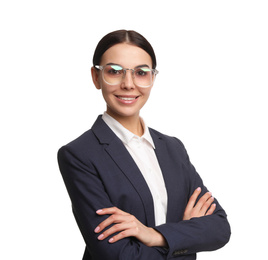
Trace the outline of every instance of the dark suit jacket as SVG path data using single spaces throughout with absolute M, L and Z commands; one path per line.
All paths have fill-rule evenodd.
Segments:
M 155 226 L 153 200 L 149 189 L 140 171 L 120 139 L 116 136 L 99 116 L 92 128 L 75 140 L 60 149 L 58 153 L 58 160 L 61 172 L 71 200 L 73 212 L 86 244 L 83 260 L 146 260 L 150 259 L 154 260 L 171 259 L 196 259 L 196 252 L 215 250 L 223 246 L 228 242 L 230 235 L 230 228 L 224 211 L 216 200 L 217 207 L 213 215 L 182 221 L 184 210 L 191 195 L 197 187 L 202 187 L 202 196 L 207 190 L 197 172 L 190 162 L 186 151 L 182 143 L 178 139 L 164 135 L 150 128 L 150 132 L 156 147 L 155 151 L 163 174 L 168 196 L 167 223 L 160 226 Z M 154 228 L 163 234 L 168 243 L 169 249 L 157 247 L 148 247 L 134 238 L 127 238 L 110 245 L 107 240 L 99 241 L 94 231 L 98 224 L 109 216 L 98 216 L 95 210 L 115 206 L 133 215 L 146 226 Z

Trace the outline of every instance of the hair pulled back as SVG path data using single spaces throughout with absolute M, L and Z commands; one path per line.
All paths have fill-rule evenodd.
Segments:
M 117 30 L 106 35 L 100 40 L 95 50 L 93 58 L 93 65 L 100 65 L 101 60 L 102 56 L 106 50 L 115 45 L 121 43 L 128 43 L 132 45 L 134 45 L 141 48 L 149 54 L 152 60 L 152 68 L 155 69 L 156 67 L 156 59 L 154 51 L 150 43 L 140 34 L 135 31 L 131 30 Z

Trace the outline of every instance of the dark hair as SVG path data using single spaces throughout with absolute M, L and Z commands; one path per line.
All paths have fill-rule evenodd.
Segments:
M 140 34 L 134 31 L 130 30 L 119 30 L 112 32 L 103 37 L 99 42 L 95 50 L 95 52 L 93 58 L 93 65 L 100 65 L 100 63 L 102 56 L 106 50 L 115 45 L 121 43 L 128 43 L 136 46 L 141 48 L 149 54 L 152 60 L 152 68 L 155 69 L 156 67 L 156 59 L 154 51 L 150 43 Z

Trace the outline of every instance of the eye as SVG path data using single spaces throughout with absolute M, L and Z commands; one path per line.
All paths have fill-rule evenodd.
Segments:
M 115 69 L 110 69 L 109 71 L 108 69 L 108 74 L 114 75 L 119 74 L 120 74 L 120 71 L 114 70 Z
M 151 74 L 151 69 L 150 69 L 146 67 L 141 67 L 143 68 L 139 68 L 135 70 L 135 75 L 139 77 L 143 77 L 147 76 Z
M 105 73 L 110 75 L 111 76 L 117 76 L 122 74 L 123 72 L 123 68 L 121 66 L 115 65 L 110 65 L 105 68 Z

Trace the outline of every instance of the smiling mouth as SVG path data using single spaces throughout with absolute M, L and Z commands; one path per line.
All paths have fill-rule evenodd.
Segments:
M 132 101 L 138 98 L 139 98 L 139 96 L 133 97 L 128 97 L 120 96 L 116 96 L 117 98 L 125 101 Z

